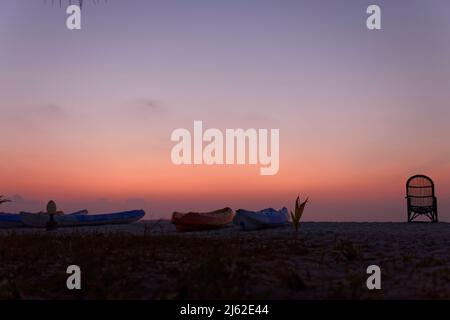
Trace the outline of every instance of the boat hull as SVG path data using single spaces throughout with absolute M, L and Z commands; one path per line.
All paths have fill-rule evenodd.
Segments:
M 95 226 L 119 224 L 129 224 L 138 221 L 144 217 L 145 213 L 143 210 L 132 210 L 134 211 L 129 211 L 106 214 L 86 215 L 74 215 L 54 216 L 54 219 L 58 227 L 70 227 L 91 226 Z M 28 227 L 39 228 L 45 228 L 49 219 L 49 215 L 40 215 L 23 213 L 21 214 L 23 223 Z
M 184 213 L 174 212 L 172 216 L 172 222 L 175 226 L 177 230 L 181 232 L 194 231 L 202 231 L 218 229 L 223 228 L 229 225 L 232 221 L 234 216 L 234 212 L 229 208 L 225 208 L 216 211 L 203 213 L 195 212 Z
M 4 213 L 0 213 L 0 229 L 19 228 L 24 227 L 24 225 L 19 214 Z
M 281 210 L 277 210 L 270 208 L 259 211 L 249 211 L 241 209 L 237 210 L 233 223 L 238 226 L 245 230 L 256 230 L 270 228 L 275 228 L 285 226 L 289 221 L 289 214 L 287 208 L 282 208 Z
M 21 212 L 21 214 L 20 214 L 14 213 L 0 213 L 0 229 L 4 229 L 21 228 L 27 227 L 28 226 L 24 224 L 22 220 L 22 216 L 20 215 L 24 213 L 25 212 Z M 69 216 L 76 215 L 87 214 L 88 212 L 86 209 L 68 214 Z M 28 213 L 26 214 L 30 214 L 32 213 Z M 47 220 L 48 222 L 48 217 Z

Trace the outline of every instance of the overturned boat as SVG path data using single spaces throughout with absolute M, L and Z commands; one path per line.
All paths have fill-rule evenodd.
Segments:
M 284 226 L 289 222 L 289 213 L 287 208 L 283 207 L 282 209 L 278 210 L 271 208 L 264 209 L 259 211 L 250 211 L 242 209 L 237 210 L 234 218 L 233 223 L 234 224 L 241 227 L 245 230 L 255 230 L 269 228 L 274 228 Z
M 131 211 L 126 211 L 113 213 L 97 214 L 90 215 L 86 214 L 56 215 L 54 215 L 54 220 L 58 227 L 69 227 L 92 226 L 96 226 L 118 224 L 129 224 L 138 221 L 144 217 L 146 211 L 140 210 L 133 210 Z M 21 219 L 25 226 L 35 228 L 45 228 L 49 220 L 49 214 L 35 214 L 22 212 L 20 215 Z
M 0 229 L 19 228 L 27 227 L 28 226 L 24 224 L 22 220 L 22 215 L 20 215 L 25 213 L 25 212 L 21 212 L 20 214 L 16 213 L 6 213 L 0 212 Z M 79 215 L 84 215 L 88 214 L 88 210 L 83 209 L 69 214 L 66 216 Z M 43 215 L 43 213 L 37 213 L 34 215 Z M 47 214 L 47 222 L 49 218 Z M 33 213 L 26 213 L 27 214 L 35 214 Z
M 24 227 L 24 225 L 19 214 L 9 213 L 0 213 L 0 228 L 2 229 L 15 228 L 19 228 Z
M 210 212 L 190 212 L 186 213 L 174 212 L 172 216 L 172 222 L 175 226 L 178 231 L 196 231 L 209 230 L 221 228 L 225 227 L 233 221 L 234 213 L 232 209 L 227 207 L 222 209 Z

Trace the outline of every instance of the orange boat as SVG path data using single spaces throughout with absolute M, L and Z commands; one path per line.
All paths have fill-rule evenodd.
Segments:
M 198 212 L 190 212 L 186 213 L 174 212 L 172 216 L 172 223 L 175 224 L 177 231 L 196 231 L 216 229 L 221 228 L 226 226 L 232 222 L 234 217 L 234 213 L 232 209 L 227 207 L 216 211 L 202 213 Z

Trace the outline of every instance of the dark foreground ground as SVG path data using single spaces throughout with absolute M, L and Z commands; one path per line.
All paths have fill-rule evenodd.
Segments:
M 291 227 L 253 232 L 243 232 L 233 228 L 212 232 L 177 234 L 167 222 L 147 222 L 125 227 L 69 229 L 51 233 L 34 230 L 0 231 L 0 299 L 263 299 L 450 299 L 450 225 L 445 223 L 436 225 L 426 224 L 411 225 L 396 223 L 304 223 L 297 235 Z M 82 291 L 69 291 L 66 286 L 66 267 L 73 264 L 79 265 L 82 271 Z M 373 264 L 381 266 L 382 290 L 369 291 L 366 286 L 366 268 Z

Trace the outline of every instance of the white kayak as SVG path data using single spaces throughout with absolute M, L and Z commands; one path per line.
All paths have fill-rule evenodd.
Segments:
M 91 226 L 118 224 L 126 224 L 135 222 L 144 217 L 145 213 L 143 210 L 134 210 L 132 211 L 128 211 L 105 214 L 81 215 L 55 215 L 54 219 L 58 227 L 68 227 Z M 40 228 L 45 228 L 49 220 L 49 215 L 45 214 L 39 214 L 21 213 L 20 215 L 23 222 L 27 227 Z
M 235 217 L 233 221 L 234 224 L 240 226 L 245 230 L 255 230 L 267 228 L 273 228 L 282 226 L 286 225 L 289 221 L 289 214 L 287 208 L 283 207 L 282 209 L 276 210 L 271 208 L 265 209 L 258 211 L 251 211 L 240 209 L 236 211 Z

